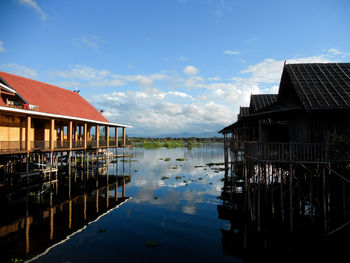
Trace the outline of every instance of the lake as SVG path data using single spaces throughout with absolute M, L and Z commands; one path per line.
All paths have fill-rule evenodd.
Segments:
M 218 208 L 223 202 L 220 198 L 222 192 L 224 173 L 223 144 L 206 144 L 192 149 L 182 148 L 165 148 L 149 149 L 134 147 L 132 158 L 121 159 L 116 163 L 105 162 L 105 165 L 91 170 L 79 170 L 61 175 L 61 179 L 50 189 L 39 190 L 27 189 L 25 195 L 16 193 L 13 198 L 7 197 L 7 216 L 2 219 L 2 227 L 0 252 L 3 258 L 12 262 L 19 262 L 23 259 L 32 262 L 241 262 L 241 258 L 223 252 L 223 231 L 230 231 L 230 221 L 219 219 Z

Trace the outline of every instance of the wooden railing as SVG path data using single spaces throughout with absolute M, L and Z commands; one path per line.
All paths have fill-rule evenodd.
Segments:
M 26 142 L 24 141 L 0 141 L 0 152 L 10 152 L 25 151 L 26 149 Z
M 244 153 L 246 157 L 255 159 L 263 161 L 276 162 L 324 162 L 335 161 L 350 160 L 350 145 L 321 144 L 311 143 L 307 144 L 299 143 L 269 143 L 249 142 L 245 142 L 244 149 Z
M 50 141 L 39 140 L 35 140 L 30 142 L 30 151 L 45 150 L 50 150 L 69 149 L 70 144 L 68 140 L 62 140 L 54 141 L 52 147 Z M 0 141 L 0 153 L 6 153 L 23 152 L 27 150 L 27 141 Z M 79 149 L 84 148 L 84 141 L 80 140 L 81 141 L 76 141 L 72 140 L 72 149 Z M 87 148 L 97 148 L 97 140 L 91 140 L 87 142 Z M 99 147 L 107 147 L 107 141 L 105 140 L 99 140 Z M 116 140 L 109 140 L 109 147 L 116 147 Z M 118 141 L 118 146 L 123 147 L 124 145 L 122 141 Z M 126 146 L 131 145 L 131 142 L 126 141 Z

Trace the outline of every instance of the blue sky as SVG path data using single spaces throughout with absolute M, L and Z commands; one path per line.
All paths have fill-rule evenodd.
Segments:
M 147 136 L 163 134 L 215 132 L 234 121 L 240 105 L 248 106 L 250 94 L 277 92 L 284 60 L 288 63 L 305 62 L 350 62 L 350 0 L 296 0 L 292 1 L 226 0 L 110 0 L 91 1 L 87 0 L 1 0 L 0 5 L 1 12 L 0 23 L 0 70 L 28 77 L 72 90 L 76 87 L 80 90 L 80 94 L 98 109 L 103 109 L 105 116 L 112 122 L 128 124 L 134 127 L 128 131 L 128 135 Z

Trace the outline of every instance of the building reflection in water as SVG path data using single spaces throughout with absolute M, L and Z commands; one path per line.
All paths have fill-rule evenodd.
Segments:
M 66 170 L 61 172 L 44 182 L 43 178 L 32 179 L 29 184 L 13 186 L 13 185 L 2 185 L 0 206 L 2 215 L 0 221 L 0 247 L 1 261 L 8 262 L 19 260 L 32 260 L 47 252 L 54 246 L 67 240 L 73 235 L 83 230 L 89 223 L 97 220 L 102 216 L 117 208 L 129 199 L 126 195 L 125 185 L 131 180 L 131 166 L 126 175 L 123 162 L 119 164 L 123 168 L 119 170 L 124 173 L 118 175 L 118 162 L 114 163 L 107 162 L 101 164 L 97 162 L 73 167 L 69 165 Z

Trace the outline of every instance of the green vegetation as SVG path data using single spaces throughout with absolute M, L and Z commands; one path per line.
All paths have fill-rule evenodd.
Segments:
M 189 148 L 196 147 L 200 147 L 204 143 L 214 143 L 223 142 L 223 138 L 216 138 L 218 137 L 210 138 L 197 138 L 193 137 L 189 138 L 138 138 L 134 137 L 130 138 L 129 136 L 128 141 L 136 147 L 142 147 L 150 149 L 154 148 L 167 147 L 165 148 L 185 147 Z
M 165 159 L 163 160 L 167 162 L 171 160 L 171 158 L 165 158 Z
M 177 158 L 176 161 L 185 161 L 185 158 Z
M 161 179 L 161 180 L 165 180 L 170 178 L 166 176 L 162 176 Z

